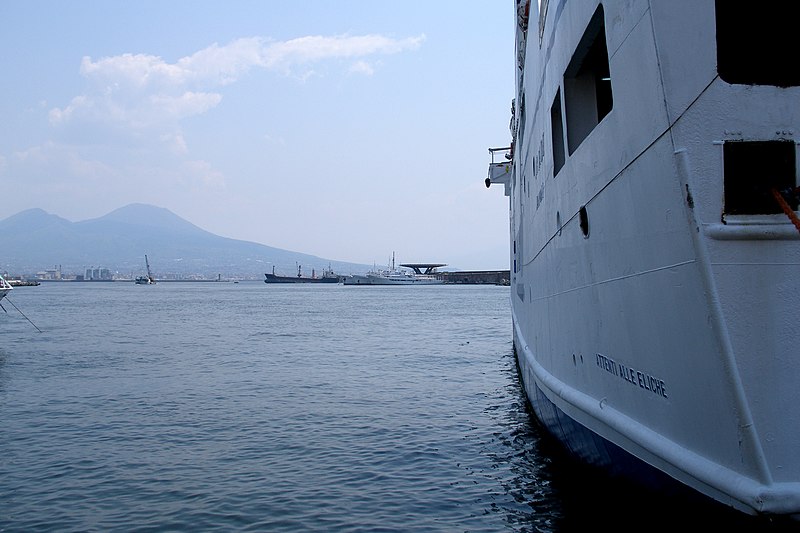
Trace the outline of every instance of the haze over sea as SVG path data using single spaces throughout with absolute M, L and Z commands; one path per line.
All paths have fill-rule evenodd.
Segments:
M 119 282 L 48 282 L 36 287 L 17 287 L 2 304 L 0 347 L 0 531 L 573 531 L 587 528 L 650 531 L 696 524 L 696 513 L 728 530 L 753 523 L 731 513 L 654 498 L 575 466 L 559 454 L 535 425 L 519 385 L 512 345 L 508 286 L 350 287 L 339 285 L 266 285 L 260 282 L 160 283 L 149 287 Z

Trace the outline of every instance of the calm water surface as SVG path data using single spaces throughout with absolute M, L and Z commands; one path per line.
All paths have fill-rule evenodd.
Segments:
M 565 460 L 534 424 L 519 386 L 512 346 L 508 286 L 372 287 L 269 285 L 260 282 L 131 284 L 133 283 L 52 283 L 14 289 L 0 314 L 0 531 L 577 531 L 599 527 L 634 531 L 689 524 L 698 510 L 614 484 Z M 727 529 L 745 523 L 725 511 L 699 510 Z

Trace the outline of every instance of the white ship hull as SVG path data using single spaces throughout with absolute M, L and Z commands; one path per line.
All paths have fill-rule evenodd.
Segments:
M 441 279 L 436 279 L 435 277 L 421 276 L 413 274 L 405 275 L 397 275 L 393 276 L 389 275 L 371 274 L 365 275 L 352 275 L 344 278 L 343 285 L 439 285 L 445 282 Z
M 511 151 L 506 161 L 492 163 L 487 183 L 502 183 L 510 200 L 511 290 L 514 344 L 526 393 L 539 420 L 576 455 L 614 471 L 644 478 L 651 467 L 668 479 L 746 513 L 797 516 L 800 511 L 800 364 L 797 333 L 800 322 L 800 231 L 793 224 L 797 188 L 796 139 L 800 131 L 800 90 L 796 76 L 781 74 L 780 69 L 797 71 L 796 60 L 774 58 L 787 52 L 777 43 L 748 67 L 730 34 L 744 18 L 710 0 L 637 1 L 553 0 L 537 4 L 517 1 L 517 93 L 513 108 Z M 752 8 L 769 16 L 746 12 L 748 30 L 761 34 L 738 39 L 750 44 L 765 35 L 782 35 L 787 12 L 779 4 Z M 783 203 L 770 193 L 779 190 Z
M 437 277 L 435 273 L 437 268 L 446 265 L 442 264 L 428 263 L 416 263 L 402 264 L 400 269 L 396 267 L 393 253 L 390 266 L 386 269 L 378 269 L 372 270 L 363 275 L 352 275 L 344 277 L 343 282 L 344 285 L 438 285 L 445 283 L 443 279 Z M 425 269 L 424 273 L 421 269 Z

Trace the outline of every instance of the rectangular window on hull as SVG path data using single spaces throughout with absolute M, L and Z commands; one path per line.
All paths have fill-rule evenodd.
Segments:
M 757 141 L 751 142 L 731 141 L 725 143 L 723 148 L 724 168 L 724 214 L 737 215 L 773 214 L 782 212 L 781 204 L 773 197 L 772 188 L 781 191 L 793 190 L 796 186 L 796 150 L 794 141 Z M 797 196 L 791 194 L 785 197 L 792 210 L 798 210 Z
M 601 3 L 589 22 L 564 74 L 564 93 L 568 147 L 571 155 L 581 143 L 597 125 L 613 108 L 613 98 L 604 20 L 604 11 Z
M 723 80 L 731 84 L 766 85 L 785 87 L 800 85 L 800 71 L 798 67 L 796 38 L 797 32 L 796 2 L 784 1 L 778 2 L 774 1 L 758 3 L 726 0 L 716 0 L 715 5 L 716 24 L 717 66 L 718 73 Z

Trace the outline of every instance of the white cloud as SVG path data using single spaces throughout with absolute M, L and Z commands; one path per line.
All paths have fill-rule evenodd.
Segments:
M 258 69 L 275 72 L 303 82 L 320 77 L 334 67 L 346 72 L 372 75 L 379 64 L 379 56 L 418 49 L 425 37 L 396 40 L 378 35 L 346 36 L 311 36 L 280 42 L 256 38 L 238 39 L 226 45 L 214 44 L 171 63 L 156 55 L 130 53 L 96 59 L 87 56 L 81 61 L 80 72 L 86 82 L 85 90 L 74 96 L 62 107 L 49 107 L 49 120 L 54 129 L 54 139 L 0 160 L 0 172 L 24 178 L 38 192 L 28 201 L 33 205 L 55 203 L 69 190 L 80 188 L 84 204 L 90 196 L 110 208 L 135 193 L 137 201 L 154 203 L 160 196 L 181 192 L 190 194 L 186 198 L 212 198 L 228 192 L 228 176 L 201 156 L 194 155 L 181 127 L 186 119 L 203 115 L 221 104 L 225 90 L 249 72 Z M 286 144 L 283 138 L 266 136 L 265 144 L 279 147 Z
M 184 162 L 182 166 L 182 172 L 180 177 L 181 185 L 188 187 L 190 191 L 196 191 L 221 190 L 225 189 L 226 183 L 225 177 L 223 173 L 214 169 L 210 163 L 200 160 Z
M 242 75 L 254 67 L 264 66 L 263 56 L 264 40 L 260 38 L 243 38 L 221 47 L 216 43 L 203 50 L 197 52 L 191 56 L 179 60 L 176 65 L 184 74 L 187 82 L 213 83 L 220 85 L 226 85 L 235 81 Z
M 95 62 L 88 56 L 83 57 L 80 68 L 80 72 L 83 76 L 92 81 L 108 93 L 121 90 L 133 91 L 150 88 L 159 87 L 179 86 L 185 83 L 186 73 L 181 67 L 164 62 L 160 57 L 151 55 L 126 53 L 118 56 L 102 58 Z
M 76 109 L 83 108 L 87 108 L 91 106 L 91 103 L 87 97 L 83 96 L 78 96 L 73 98 L 69 105 L 67 105 L 64 109 L 54 108 L 50 110 L 49 115 L 51 123 L 60 123 L 68 121 Z
M 283 42 L 269 44 L 264 51 L 265 66 L 274 67 L 289 67 L 300 64 L 328 59 L 362 57 L 379 54 L 393 54 L 408 50 L 417 50 L 425 39 L 425 35 L 398 40 L 378 35 L 352 36 L 345 35 L 332 37 L 316 36 L 307 36 Z
M 10 165 L 15 172 L 21 172 L 19 165 L 24 165 L 27 185 L 31 185 L 33 189 L 66 185 L 67 187 L 79 184 L 83 186 L 89 183 L 103 183 L 119 174 L 113 167 L 94 158 L 83 156 L 76 151 L 62 145 L 52 142 L 47 143 L 14 153 L 10 161 Z
M 374 68 L 367 62 L 362 60 L 356 62 L 351 66 L 349 71 L 352 73 L 363 74 L 370 76 L 374 74 Z
M 307 64 L 337 59 L 365 58 L 369 56 L 391 54 L 418 49 L 424 40 L 424 35 L 402 39 L 394 39 L 380 35 L 343 36 L 308 36 L 281 42 L 268 41 L 258 37 L 238 39 L 224 46 L 215 44 L 170 64 L 159 56 L 129 53 L 94 60 L 86 55 L 81 62 L 80 72 L 89 83 L 86 93 L 75 97 L 63 108 L 53 108 L 49 113 L 51 124 L 63 126 L 73 120 L 99 124 L 115 124 L 119 127 L 142 129 L 157 126 L 176 126 L 181 119 L 202 114 L 217 106 L 223 98 L 218 89 L 235 82 L 252 68 L 274 69 L 289 75 L 296 66 L 303 70 L 294 75 L 304 82 L 315 73 Z M 351 65 L 350 71 L 370 75 L 374 72 L 374 67 L 362 59 Z
M 221 94 L 213 93 L 205 93 L 188 91 L 178 95 L 160 94 L 156 94 L 149 97 L 144 108 L 151 110 L 154 117 L 158 117 L 172 119 L 179 119 L 203 113 L 218 105 L 222 98 Z
M 160 135 L 160 140 L 169 147 L 172 153 L 178 155 L 183 155 L 188 153 L 188 148 L 185 140 L 182 134 L 173 132 Z

